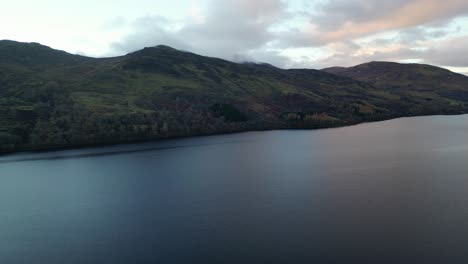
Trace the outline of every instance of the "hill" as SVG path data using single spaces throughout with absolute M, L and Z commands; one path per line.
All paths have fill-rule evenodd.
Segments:
M 437 86 L 429 79 L 420 81 L 434 84 L 424 90 L 418 86 L 394 89 L 382 86 L 381 82 L 349 76 L 340 72 L 329 72 L 306 69 L 280 69 L 267 64 L 236 63 L 177 50 L 166 46 L 149 47 L 123 56 L 108 58 L 90 58 L 71 54 L 34 43 L 22 43 L 11 41 L 0 41 L 0 152 L 25 150 L 46 149 L 175 137 L 204 135 L 252 130 L 296 128 L 316 128 L 340 126 L 410 115 L 467 113 L 466 98 L 460 95 L 468 90 L 468 78 L 462 79 L 450 72 L 445 72 L 439 77 L 448 79 L 442 85 L 450 85 L 450 89 Z
M 403 64 L 391 62 L 371 62 L 348 68 L 342 67 L 335 67 L 323 69 L 326 72 L 350 78 L 368 83 L 378 88 L 394 94 L 397 94 L 409 97 L 420 97 L 430 101 L 438 101 L 447 99 L 451 99 L 464 102 L 468 101 L 468 91 L 467 89 L 468 77 L 464 75 L 455 73 L 443 68 L 421 64 Z

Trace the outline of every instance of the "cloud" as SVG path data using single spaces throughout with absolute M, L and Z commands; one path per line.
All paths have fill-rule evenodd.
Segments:
M 378 0 L 336 0 L 326 2 L 321 7 L 318 14 L 312 14 L 310 18 L 310 23 L 295 39 L 289 42 L 290 44 L 303 45 L 317 45 L 354 39 L 382 32 L 409 28 L 437 22 L 442 22 L 464 14 L 468 14 L 468 1 L 464 0 Z
M 119 29 L 125 26 L 127 22 L 125 18 L 122 16 L 117 16 L 110 20 L 104 22 L 104 23 L 101 27 L 102 29 L 107 30 L 114 30 Z
M 277 67 L 284 68 L 288 67 L 294 64 L 291 59 L 287 56 L 281 54 L 281 52 L 276 50 L 271 50 L 258 49 L 254 50 L 251 50 L 243 54 L 238 55 L 233 61 L 242 62 L 268 63 L 273 65 Z
M 176 48 L 188 50 L 210 56 L 214 56 L 232 60 L 244 57 L 248 57 L 256 53 L 260 55 L 268 53 L 266 50 L 258 51 L 274 39 L 274 35 L 270 31 L 270 27 L 280 22 L 287 17 L 286 6 L 281 0 L 262 0 L 256 1 L 243 0 L 225 1 L 222 6 L 214 0 L 202 14 L 201 9 L 192 9 L 190 15 L 190 21 L 174 31 L 167 28 L 169 23 L 174 23 L 162 17 L 148 17 L 138 18 L 139 22 L 133 23 L 133 33 L 121 40 L 112 44 L 112 49 L 116 52 L 128 52 L 148 46 L 154 46 L 160 44 L 170 45 Z
M 349 66 L 373 60 L 406 61 L 415 61 L 440 65 L 464 67 L 468 65 L 460 54 L 468 54 L 468 32 L 464 32 L 466 21 L 454 27 L 454 20 L 468 14 L 468 0 L 327 0 L 305 5 L 301 8 L 293 9 L 291 3 L 300 1 L 272 0 L 224 0 L 221 5 L 220 0 L 208 0 L 207 4 L 202 6 L 193 6 L 183 21 L 157 15 L 144 16 L 133 20 L 116 18 L 108 27 L 125 26 L 130 33 L 111 44 L 112 54 L 120 54 L 134 51 L 146 47 L 162 44 L 208 56 L 213 56 L 235 61 L 243 61 L 266 62 L 281 67 L 321 68 L 331 66 Z M 300 50 L 299 55 L 293 50 Z
M 454 69 L 468 67 L 468 62 L 462 54 L 468 54 L 468 36 L 462 36 L 435 40 L 429 40 L 424 42 L 419 46 L 414 47 L 404 43 L 397 43 L 390 41 L 383 45 L 375 45 L 367 43 L 364 45 L 338 43 L 330 44 L 326 46 L 330 50 L 329 55 L 315 60 L 303 61 L 299 62 L 294 66 L 298 67 L 309 66 L 307 67 L 322 68 L 336 66 L 352 66 L 371 61 L 381 61 L 414 62 L 436 65 Z M 467 72 L 459 71 L 465 74 Z
M 423 59 L 428 63 L 446 66 L 459 67 L 468 67 L 468 61 L 465 56 L 465 54 L 468 54 L 468 36 L 464 36 L 462 37 L 446 39 L 436 42 L 437 43 L 432 43 L 430 48 L 422 54 Z
M 189 45 L 175 33 L 167 29 L 173 22 L 161 16 L 145 16 L 134 20 L 131 24 L 131 33 L 118 42 L 113 42 L 111 45 L 111 50 L 110 54 L 112 55 L 132 52 L 147 47 L 156 46 L 154 45 L 162 44 L 174 47 L 180 49 L 189 49 Z

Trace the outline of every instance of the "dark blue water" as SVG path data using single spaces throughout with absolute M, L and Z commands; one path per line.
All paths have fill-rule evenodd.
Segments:
M 33 154 L 22 154 L 0 157 L 0 264 L 37 263 L 51 264 L 76 263 L 317 263 L 468 263 L 468 116 L 402 118 L 401 119 L 344 128 L 313 131 L 285 131 L 257 132 L 100 148 Z

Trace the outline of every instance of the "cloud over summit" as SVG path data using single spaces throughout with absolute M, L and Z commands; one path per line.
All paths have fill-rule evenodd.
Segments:
M 270 0 L 253 1 L 241 0 L 239 1 L 209 1 L 199 8 L 195 19 L 188 19 L 175 29 L 171 29 L 158 17 L 141 17 L 146 23 L 134 24 L 130 34 L 112 44 L 114 52 L 127 52 L 149 46 L 164 44 L 210 56 L 215 56 L 238 61 L 245 60 L 264 61 L 282 67 L 313 67 L 317 68 L 335 65 L 351 65 L 375 59 L 405 61 L 409 60 L 437 64 L 443 66 L 468 67 L 468 62 L 460 58 L 459 54 L 468 51 L 465 39 L 468 34 L 468 2 L 463 0 L 338 0 L 318 1 L 304 5 L 298 2 L 293 6 L 290 1 Z M 179 23 L 168 19 L 170 23 Z
M 262 61 L 281 67 L 300 67 L 319 68 L 336 65 L 348 66 L 374 59 L 407 62 L 431 63 L 464 72 L 468 72 L 468 60 L 464 60 L 462 54 L 468 53 L 468 1 L 464 0 L 292 0 L 139 0 L 103 1 L 85 0 L 70 2 L 47 0 L 36 2 L 19 0 L 3 3 L 0 23 L 16 25 L 13 27 L 0 27 L 1 38 L 38 42 L 74 53 L 78 52 L 92 56 L 103 56 L 120 55 L 146 47 L 162 44 L 206 55 L 237 61 Z

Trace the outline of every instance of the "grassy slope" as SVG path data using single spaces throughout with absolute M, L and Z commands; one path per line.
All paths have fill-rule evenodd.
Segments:
M 402 64 L 390 62 L 371 62 L 348 68 L 340 67 L 334 67 L 322 70 L 330 73 L 359 80 L 370 84 L 389 93 L 400 96 L 401 100 L 411 101 L 418 105 L 422 106 L 428 104 L 432 105 L 435 113 L 444 109 L 447 104 L 461 107 L 468 102 L 468 77 L 464 75 L 458 74 L 445 69 L 429 65 L 417 64 Z
M 284 70 L 263 64 L 239 64 L 180 51 L 164 46 L 148 48 L 121 57 L 98 59 L 73 55 L 36 44 L 0 41 L 0 151 L 12 151 L 28 149 L 37 149 L 182 136 L 201 135 L 258 129 L 291 128 L 312 128 L 336 126 L 407 115 L 435 113 L 460 113 L 466 111 L 464 101 L 445 93 L 445 89 L 427 87 L 425 91 L 418 88 L 404 90 L 380 88 L 379 83 L 365 79 L 368 83 L 320 71 L 303 69 Z M 456 83 L 458 92 L 468 90 L 466 79 Z

